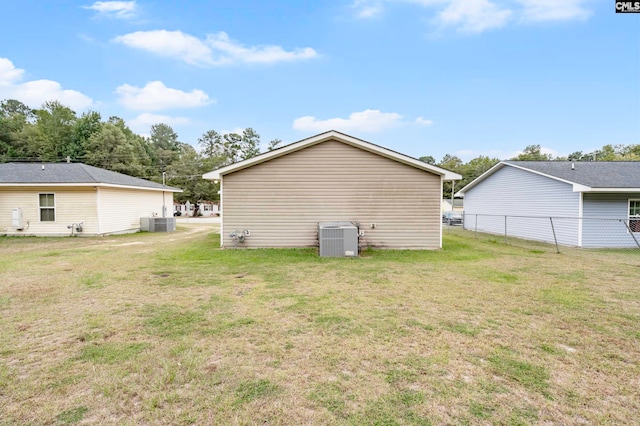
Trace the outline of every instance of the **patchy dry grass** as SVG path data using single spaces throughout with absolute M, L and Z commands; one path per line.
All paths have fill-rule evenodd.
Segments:
M 584 255 L 555 254 L 446 234 L 444 251 L 367 251 L 359 259 L 323 259 L 313 250 L 217 250 L 218 236 L 210 228 L 184 227 L 173 234 L 145 234 L 93 239 L 0 238 L 0 424 L 337 424 L 341 425 L 530 424 L 632 424 L 640 414 L 640 268 L 615 266 Z

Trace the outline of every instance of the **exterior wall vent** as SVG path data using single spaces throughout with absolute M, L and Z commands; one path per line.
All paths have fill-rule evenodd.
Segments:
M 318 222 L 319 253 L 321 257 L 354 257 L 358 256 L 358 227 L 350 222 Z
M 144 217 L 140 219 L 140 231 L 157 232 L 172 232 L 176 230 L 176 219 L 173 217 Z

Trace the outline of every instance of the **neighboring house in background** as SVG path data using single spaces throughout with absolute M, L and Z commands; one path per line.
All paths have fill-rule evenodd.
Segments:
M 454 198 L 453 201 L 453 208 L 452 206 L 452 202 L 451 198 L 447 199 L 446 198 L 442 200 L 442 210 L 443 212 L 452 211 L 462 212 L 464 210 L 463 199 L 461 198 Z
M 185 203 L 178 203 L 174 202 L 173 209 L 173 215 L 176 216 L 189 217 L 193 216 L 197 206 L 198 208 L 198 215 L 203 217 L 218 216 L 219 214 L 219 204 L 212 202 L 200 202 L 196 204 L 192 204 L 188 201 Z
M 442 245 L 441 202 L 443 180 L 461 180 L 460 175 L 339 132 L 329 131 L 205 174 L 203 178 L 221 182 L 221 245 L 234 246 L 230 234 L 237 230 L 248 230 L 250 234 L 241 245 L 245 247 L 314 247 L 318 245 L 318 222 L 350 222 L 360 224 L 360 246 L 405 249 L 439 249 Z
M 638 247 L 637 243 L 640 239 L 640 162 L 572 162 L 550 161 L 502 161 L 458 192 L 464 197 L 465 213 L 464 228 L 503 235 L 507 221 L 507 235 L 529 239 L 554 242 L 553 234 L 554 230 L 559 244 L 589 248 L 602 247 Z M 550 217 L 554 217 L 552 229 Z
M 103 235 L 140 231 L 140 217 L 163 217 L 163 207 L 167 217 L 172 217 L 173 194 L 182 190 L 146 180 L 79 163 L 0 163 L 0 234 L 9 235 L 62 236 L 78 233 L 82 235 Z

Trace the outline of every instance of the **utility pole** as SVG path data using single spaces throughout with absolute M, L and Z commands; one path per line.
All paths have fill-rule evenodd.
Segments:
M 162 192 L 163 198 L 162 217 L 165 218 L 166 216 L 165 194 L 165 191 Z M 165 186 L 166 174 L 167 173 L 163 171 L 162 174 L 162 183 L 163 187 Z

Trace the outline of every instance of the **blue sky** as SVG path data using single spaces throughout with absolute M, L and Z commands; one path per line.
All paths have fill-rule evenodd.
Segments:
M 151 124 L 164 122 L 174 127 L 181 141 L 197 145 L 197 139 L 208 130 L 223 132 L 252 127 L 260 134 L 265 145 L 275 137 L 291 143 L 332 128 L 415 157 L 430 155 L 439 160 L 446 154 L 456 154 L 466 161 L 479 155 L 508 159 L 529 144 L 538 144 L 554 155 L 593 150 L 605 144 L 640 144 L 640 14 L 614 14 L 614 0 L 356 0 L 310 1 L 228 0 L 212 1 L 56 1 L 26 0 L 3 3 L 0 35 L 0 99 L 16 98 L 34 108 L 54 98 L 80 113 L 89 110 L 99 111 L 105 120 L 113 114 L 123 118 L 138 133 L 147 135 Z

